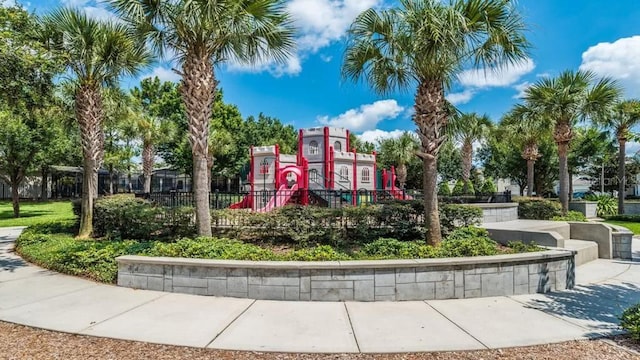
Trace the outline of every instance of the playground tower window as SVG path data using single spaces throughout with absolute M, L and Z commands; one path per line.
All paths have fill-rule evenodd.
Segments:
M 316 141 L 311 141 L 309 144 L 309 155 L 316 155 L 319 153 L 319 149 L 318 142 Z
M 361 171 L 361 181 L 364 183 L 369 183 L 370 181 L 370 172 L 369 168 L 363 168 Z
M 334 150 L 340 152 L 342 151 L 342 146 L 341 142 L 337 141 L 335 141 L 334 146 Z
M 341 166 L 339 173 L 340 177 L 339 181 L 342 182 L 348 182 L 349 180 L 349 170 L 348 166 Z
M 317 183 L 319 180 L 319 175 L 317 170 L 315 169 L 311 169 L 309 175 L 310 181 L 315 182 Z

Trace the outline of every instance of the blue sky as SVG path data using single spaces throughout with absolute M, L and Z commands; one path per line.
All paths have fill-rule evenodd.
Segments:
M 366 8 L 384 6 L 385 0 L 288 0 L 288 7 L 299 27 L 297 55 L 284 65 L 262 64 L 253 69 L 229 63 L 216 69 L 227 102 L 236 104 L 244 116 L 256 115 L 260 112 L 276 117 L 298 128 L 327 124 L 349 128 L 367 140 L 374 140 L 380 136 L 392 136 L 403 130 L 415 129 L 410 117 L 413 100 L 413 92 L 379 97 L 362 84 L 343 83 L 340 78 L 340 68 L 344 47 L 344 34 L 354 17 Z M 495 121 L 517 101 L 518 94 L 530 84 L 545 76 L 552 76 L 566 69 L 587 69 L 618 79 L 624 87 L 628 97 L 640 97 L 640 5 L 637 0 L 520 0 L 518 4 L 529 28 L 528 37 L 533 46 L 529 59 L 517 66 L 510 67 L 498 73 L 470 70 L 463 72 L 448 93 L 448 98 L 464 112 L 488 113 Z M 107 18 L 112 16 L 98 0 L 26 0 L 21 3 L 38 13 L 45 13 L 55 6 L 66 5 L 84 8 L 92 17 Z M 177 80 L 168 63 L 157 63 L 142 73 L 146 76 L 156 75 L 165 80 Z M 139 79 L 126 79 L 122 86 L 134 86 Z

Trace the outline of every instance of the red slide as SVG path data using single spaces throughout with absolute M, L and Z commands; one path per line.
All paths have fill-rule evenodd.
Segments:
M 294 184 L 291 188 L 287 188 L 287 184 L 283 184 L 279 188 L 274 197 L 272 197 L 265 207 L 255 210 L 258 212 L 267 212 L 272 210 L 277 207 L 281 207 L 287 204 L 298 188 L 298 184 Z
M 240 209 L 251 208 L 252 206 L 252 198 L 250 195 L 246 195 L 242 200 L 236 203 L 232 204 L 229 208 L 230 209 Z

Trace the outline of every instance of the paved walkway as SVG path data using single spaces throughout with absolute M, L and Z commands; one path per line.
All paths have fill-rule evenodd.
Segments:
M 166 344 L 241 350 L 292 352 L 403 352 L 465 350 L 531 345 L 602 336 L 619 332 L 617 316 L 629 305 L 640 302 L 640 262 L 610 261 L 599 260 L 577 268 L 577 289 L 552 294 L 437 301 L 357 303 L 258 301 L 243 299 L 209 297 L 135 290 L 106 285 L 55 273 L 27 264 L 12 252 L 13 240 L 21 233 L 19 228 L 0 229 L 0 320 L 64 332 Z M 634 250 L 640 257 L 640 240 L 634 240 Z

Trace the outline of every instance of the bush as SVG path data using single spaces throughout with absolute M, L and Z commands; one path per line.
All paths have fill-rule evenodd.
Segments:
M 582 213 L 578 211 L 575 211 L 569 210 L 566 216 L 556 216 L 552 218 L 552 220 L 557 221 L 570 221 L 581 222 L 585 222 L 587 221 L 586 216 Z
M 618 211 L 617 204 L 618 206 L 617 199 L 607 194 L 596 195 L 594 194 L 590 194 L 585 197 L 586 200 L 593 201 L 597 201 L 597 216 L 602 217 L 617 215 Z
M 614 221 L 635 222 L 639 222 L 640 224 L 640 215 L 638 214 L 622 214 L 624 215 L 619 215 L 607 216 L 606 219 L 609 220 Z
M 465 193 L 464 184 L 463 180 L 459 179 L 456 183 L 451 193 L 453 197 L 454 196 L 463 196 Z
M 496 186 L 493 181 L 492 178 L 487 178 L 483 184 L 480 193 L 484 195 L 491 195 L 497 192 L 497 190 Z
M 620 326 L 629 333 L 630 336 L 635 340 L 640 341 L 640 303 L 630 307 L 623 312 L 620 318 Z
M 518 217 L 521 219 L 544 220 L 550 220 L 555 217 L 562 216 L 560 203 L 542 199 L 524 198 L 519 200 L 518 213 Z
M 193 210 L 189 208 L 168 208 L 157 206 L 145 200 L 127 195 L 115 195 L 95 200 L 93 221 L 95 237 L 106 237 L 112 239 L 140 239 L 144 240 L 188 236 L 195 234 L 195 226 L 193 218 Z
M 487 231 L 485 229 L 474 227 L 464 227 L 455 230 L 442 242 L 438 249 L 439 257 L 459 257 L 480 256 L 497 255 L 500 251 L 496 242 L 489 238 Z
M 476 194 L 475 189 L 473 184 L 471 180 L 467 180 L 465 183 L 465 185 L 463 191 L 463 195 L 472 196 Z
M 362 253 L 369 258 L 387 259 L 400 258 L 430 258 L 437 257 L 437 249 L 421 241 L 409 242 L 405 242 L 390 238 L 381 238 L 362 247 Z
M 451 196 L 452 194 L 450 187 L 447 181 L 442 181 L 439 186 L 438 191 L 438 195 L 441 196 Z
M 443 236 L 447 236 L 458 227 L 466 227 L 474 225 L 480 225 L 482 221 L 483 215 L 482 209 L 474 206 L 466 205 L 447 204 L 440 207 L 440 217 L 441 229 Z
M 510 248 L 512 253 L 519 253 L 536 252 L 544 250 L 545 249 L 539 246 L 534 242 L 533 242 L 526 244 L 521 241 L 511 241 L 507 243 L 507 247 Z

